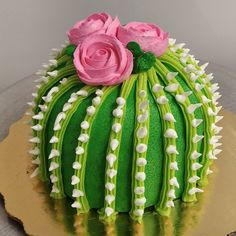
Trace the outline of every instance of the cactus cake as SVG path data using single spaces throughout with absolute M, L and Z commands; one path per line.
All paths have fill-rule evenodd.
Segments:
M 79 214 L 87 213 L 91 209 L 97 209 L 101 219 L 112 222 L 120 212 L 128 212 L 133 220 L 141 221 L 146 208 L 150 207 L 161 215 L 169 216 L 175 199 L 180 199 L 185 202 L 194 202 L 207 184 L 208 175 L 212 173 L 211 166 L 219 151 L 220 128 L 217 123 L 222 117 L 218 115 L 220 108 L 217 101 L 219 97 L 218 84 L 212 83 L 213 75 L 205 72 L 206 64 L 201 65 L 182 43 L 178 43 L 159 27 L 153 24 L 141 22 L 131 22 L 122 26 L 118 18 L 113 18 L 106 13 L 95 13 L 75 24 L 67 33 L 69 40 L 61 49 L 53 49 L 53 58 L 38 72 L 39 78 L 36 92 L 31 103 L 32 129 L 33 135 L 31 139 L 33 163 L 36 167 L 33 176 L 39 174 L 41 180 L 49 182 L 51 187 L 51 197 L 55 199 L 67 198 Z

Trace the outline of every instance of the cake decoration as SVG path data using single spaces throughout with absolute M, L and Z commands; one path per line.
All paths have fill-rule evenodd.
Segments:
M 60 50 L 53 49 L 53 58 L 37 73 L 40 77 L 37 81 L 37 90 L 33 95 L 33 101 L 28 104 L 32 107 L 32 136 L 29 141 L 33 146 L 29 153 L 33 156 L 32 163 L 37 166 L 31 177 L 39 174 L 41 179 L 51 184 L 51 197 L 55 199 L 73 199 L 72 207 L 76 209 L 77 214 L 84 214 L 93 208 L 98 209 L 100 219 L 109 222 L 114 221 L 119 212 L 129 212 L 132 218 L 140 223 L 146 208 L 152 206 L 153 210 L 164 216 L 169 216 L 177 198 L 187 202 L 197 201 L 197 195 L 203 191 L 208 182 L 208 175 L 212 173 L 211 166 L 221 151 L 220 134 L 221 128 L 216 123 L 223 118 L 218 115 L 221 108 L 217 103 L 220 96 L 218 84 L 212 84 L 213 75 L 205 72 L 207 64 L 201 65 L 182 43 L 178 43 L 159 27 L 151 23 L 133 22 L 121 26 L 119 19 L 104 13 L 96 13 L 77 23 L 67 33 L 69 40 Z

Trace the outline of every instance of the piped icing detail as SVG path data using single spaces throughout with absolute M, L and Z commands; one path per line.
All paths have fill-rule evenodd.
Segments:
M 96 92 L 94 92 L 98 95 L 94 98 L 99 98 L 99 103 L 94 106 L 94 111 L 92 115 L 91 114 L 88 110 L 88 107 L 86 110 L 86 115 L 80 125 L 81 127 L 81 131 L 78 138 L 78 144 L 75 151 L 76 153 L 75 161 L 73 165 L 74 171 L 74 176 L 81 180 L 78 183 L 74 184 L 74 188 L 73 191 L 78 192 L 83 192 L 83 195 L 80 194 L 79 196 L 75 197 L 74 196 L 75 200 L 74 204 L 79 202 L 80 206 L 81 207 L 77 207 L 77 213 L 81 213 L 88 212 L 90 208 L 88 201 L 86 197 L 85 188 L 85 172 L 86 164 L 88 149 L 88 143 L 93 123 L 97 113 L 99 111 L 100 107 L 107 97 L 116 87 L 105 87 L 101 90 L 96 90 Z M 109 162 L 110 164 L 115 161 L 114 157 L 110 156 L 109 158 L 108 156 Z M 79 167 L 80 168 L 75 168 L 75 167 Z
M 141 73 L 138 77 L 136 87 L 136 114 L 137 120 L 136 118 L 134 133 L 135 131 L 134 138 L 134 147 L 133 158 L 132 171 L 133 175 L 132 180 L 132 198 L 130 216 L 134 219 L 140 222 L 142 219 L 145 207 L 146 200 L 145 195 L 145 180 L 146 176 L 145 171 L 145 167 L 147 163 L 146 159 L 148 146 L 149 132 L 149 102 L 147 94 L 148 86 L 147 77 L 147 73 Z M 145 114 L 146 119 L 144 121 L 140 121 L 139 116 L 143 116 Z M 139 94 L 142 94 L 142 91 L 145 91 L 145 96 Z M 145 108 L 141 105 L 145 103 Z
M 112 113 L 113 117 L 112 127 L 117 126 L 119 131 L 117 133 L 117 127 L 114 131 L 113 127 L 110 134 L 109 143 L 107 150 L 105 177 L 105 191 L 104 208 L 99 211 L 100 217 L 102 219 L 109 222 L 114 220 L 116 216 L 116 211 L 115 207 L 116 199 L 115 200 L 116 194 L 116 188 L 117 174 L 119 158 L 120 143 L 122 135 L 122 129 L 124 120 L 124 116 L 126 108 L 126 101 L 135 82 L 137 78 L 137 75 L 133 75 L 122 84 L 120 93 L 119 98 L 123 99 L 116 99 L 117 106 Z M 111 203 L 106 200 L 107 196 L 114 196 L 114 199 Z M 120 111 L 118 114 L 122 114 L 121 116 L 114 112 L 118 110 Z M 113 186 L 111 188 L 107 186 Z
M 186 145 L 188 148 L 186 151 L 185 164 L 186 178 L 188 179 L 197 174 L 196 170 L 192 169 L 192 165 L 196 162 L 196 159 L 191 159 L 191 153 L 198 150 L 197 141 L 199 140 L 193 138 L 199 137 L 197 135 L 197 128 L 192 126 L 192 120 L 195 119 L 194 112 L 189 112 L 189 107 L 193 105 L 190 101 L 188 97 L 187 96 L 185 100 L 184 101 L 179 103 L 180 107 L 185 115 L 184 116 L 186 124 Z M 166 74 L 170 73 L 162 63 L 162 58 L 159 60 L 161 61 L 157 60 L 156 68 L 155 66 L 157 72 L 161 77 L 164 83 L 169 84 L 170 82 L 166 79 Z M 192 187 L 196 187 L 196 183 L 190 183 L 186 181 L 185 184 L 184 189 L 184 193 L 182 197 L 184 201 L 196 201 L 196 197 L 194 193 L 191 197 L 188 193 L 188 192 Z M 179 86 L 178 90 L 176 92 L 170 93 L 172 96 L 176 96 L 176 94 L 186 94 L 186 91 L 183 90 L 182 86 Z M 177 79 L 173 79 L 170 83 L 177 83 Z M 199 109 L 200 106 L 197 106 L 194 110 Z
M 86 97 L 81 95 L 77 97 L 77 100 L 71 100 L 71 98 L 75 95 L 72 93 L 70 98 L 68 99 L 71 101 L 72 107 L 61 115 L 63 113 L 59 113 L 55 121 L 54 126 L 54 128 L 58 121 L 60 125 L 60 129 L 54 130 L 54 132 L 53 136 L 54 136 L 58 137 L 59 141 L 55 143 L 52 144 L 52 149 L 49 158 L 52 164 L 52 162 L 57 164 L 57 168 L 55 169 L 49 169 L 50 173 L 51 174 L 57 177 L 57 182 L 53 183 L 53 187 L 54 186 L 59 190 L 56 192 L 51 192 L 51 196 L 52 196 L 57 199 L 60 198 L 64 197 L 63 177 L 61 171 L 61 158 L 63 139 L 64 135 L 67 125 L 71 118 L 74 113 L 82 102 Z M 96 89 L 92 87 L 87 86 L 83 86 L 83 90 L 87 91 L 88 95 L 92 94 Z M 74 185 L 80 183 L 80 178 L 73 174 L 72 179 L 72 185 Z M 57 150 L 58 152 L 56 156 L 54 155 L 50 156 L 52 154 L 53 150 Z M 76 149 L 77 153 L 83 153 L 83 149 Z M 61 119 L 62 117 L 66 117 L 66 119 Z M 67 103 L 69 103 L 68 100 Z
M 174 117 L 171 112 L 171 109 L 168 103 L 159 103 L 157 98 L 161 97 L 166 96 L 164 88 L 163 88 L 155 92 L 152 90 L 152 94 L 155 99 L 157 103 L 157 107 L 160 113 L 160 116 L 163 117 L 162 122 L 162 129 L 164 142 L 164 146 L 167 149 L 163 151 L 165 156 L 163 166 L 163 179 L 161 193 L 160 198 L 158 202 L 155 206 L 156 211 L 157 211 L 162 215 L 169 215 L 171 208 L 175 205 L 170 203 L 172 203 L 174 199 L 172 198 L 173 194 L 169 194 L 170 191 L 175 193 L 175 188 L 179 186 L 178 182 L 175 176 L 175 172 L 178 169 L 176 163 L 176 156 L 178 155 L 178 151 L 176 147 L 176 139 L 178 135 L 175 130 L 175 121 Z M 148 72 L 148 81 L 151 88 L 156 84 L 160 85 L 159 79 L 153 67 Z M 173 81 L 173 77 L 172 79 L 167 81 Z M 175 182 L 172 181 L 175 180 Z

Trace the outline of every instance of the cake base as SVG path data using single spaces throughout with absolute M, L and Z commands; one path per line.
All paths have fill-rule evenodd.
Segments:
M 128 214 L 119 214 L 115 223 L 107 225 L 98 220 L 98 216 L 94 210 L 86 215 L 75 216 L 75 211 L 71 208 L 69 203 L 63 200 L 54 200 L 49 197 L 49 191 L 48 187 L 36 178 L 29 178 L 34 168 L 31 163 L 31 158 L 28 152 L 30 145 L 27 141 L 31 132 L 30 127 L 24 123 L 30 119 L 26 116 L 21 119 L 11 126 L 8 137 L 0 144 L 0 193 L 4 197 L 6 210 L 11 217 L 21 221 L 27 234 L 43 236 L 59 235 L 85 235 L 89 234 L 104 235 L 195 235 L 225 235 L 230 232 L 236 230 L 235 220 L 236 216 L 236 190 L 234 184 L 236 177 L 236 160 L 235 156 L 236 148 L 236 116 L 228 111 L 223 111 L 221 115 L 225 117 L 220 125 L 224 127 L 222 134 L 223 136 L 223 152 L 219 155 L 219 159 L 216 163 L 217 167 L 213 167 L 214 172 L 210 178 L 209 184 L 204 193 L 198 196 L 198 202 L 193 204 L 186 204 L 180 201 L 176 201 L 170 218 L 162 217 L 155 213 L 149 212 L 145 213 L 142 224 L 135 223 L 130 219 Z

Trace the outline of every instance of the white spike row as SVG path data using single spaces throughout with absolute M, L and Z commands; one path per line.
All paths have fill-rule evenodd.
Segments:
M 72 168 L 76 170 L 82 169 L 81 168 L 81 164 L 80 163 L 76 161 L 77 162 L 73 162 Z
M 201 98 L 202 98 L 202 102 L 205 104 L 211 102 L 210 98 L 209 100 L 205 95 L 202 95 Z
M 192 122 L 192 126 L 196 128 L 197 127 L 203 122 L 203 119 L 193 119 Z
M 50 59 L 49 61 L 49 65 L 52 66 L 57 66 L 58 64 L 57 65 L 57 60 L 55 59 Z
M 41 125 L 37 124 L 37 125 L 30 127 L 34 130 L 37 131 L 41 131 L 43 128 Z
M 47 72 L 47 76 L 48 75 L 54 78 L 58 76 L 58 71 L 57 70 L 53 70 L 55 71 Z
M 137 216 L 141 216 L 139 217 L 143 216 L 144 212 L 144 210 L 142 209 L 138 209 L 134 210 L 133 214 Z
M 117 158 L 116 157 L 114 154 L 111 153 L 107 155 L 106 158 L 107 162 L 108 162 L 110 167 L 113 167 L 113 165 Z
M 193 163 L 192 166 L 192 170 L 195 171 L 201 168 L 202 166 L 200 163 L 196 162 L 197 163 Z
M 172 122 L 176 122 L 176 121 L 172 113 L 166 113 L 163 118 L 164 120 Z
M 52 149 L 48 158 L 48 159 L 52 159 L 52 158 L 60 156 L 60 152 L 58 150 L 54 149 Z
M 135 179 L 139 181 L 144 181 L 146 178 L 146 176 L 145 172 L 137 172 L 135 176 Z
M 190 73 L 190 79 L 193 83 L 194 82 L 198 79 L 199 76 L 194 73 Z
M 59 141 L 58 137 L 54 136 L 53 135 L 49 142 L 52 143 L 58 143 Z
M 75 93 L 79 96 L 87 97 L 88 95 L 88 91 L 82 89 L 77 92 Z
M 110 142 L 110 148 L 113 150 L 111 151 L 115 151 L 118 147 L 119 145 L 119 141 L 116 139 L 112 139 Z
M 190 177 L 188 180 L 189 183 L 194 183 L 200 179 L 200 177 L 199 177 L 195 175 L 195 176 Z
M 144 197 L 140 198 L 136 198 L 134 202 L 136 206 L 143 206 L 146 202 L 146 198 Z
M 81 125 L 80 125 L 82 129 L 87 130 L 90 126 L 88 122 L 86 121 L 81 122 Z
M 202 193 L 203 191 L 204 190 L 194 187 L 190 189 L 188 193 L 190 194 L 188 195 L 192 195 L 196 193 Z
M 197 143 L 203 139 L 204 137 L 204 135 L 195 135 L 192 139 L 193 144 L 194 143 Z
M 168 92 L 176 92 L 179 86 L 180 85 L 176 83 L 172 83 L 174 84 L 171 84 L 165 87 L 165 90 Z
M 100 96 L 97 96 L 92 99 L 92 103 L 94 106 L 98 106 L 100 104 L 101 100 Z
M 155 94 L 156 93 L 162 90 L 164 87 L 159 84 L 154 84 L 152 88 L 152 90 Z
M 85 143 L 88 142 L 89 138 L 89 135 L 87 134 L 80 134 L 79 138 L 78 136 L 78 141 L 83 142 L 81 143 Z
M 41 120 L 45 117 L 44 116 L 42 112 L 39 112 L 39 113 L 33 116 L 32 118 L 36 120 Z
M 171 46 L 175 45 L 176 41 L 176 39 L 170 38 L 168 40 L 169 45 Z
M 219 122 L 223 117 L 224 116 L 216 116 L 215 119 L 215 123 Z
M 179 184 L 176 177 L 174 177 L 169 180 L 170 185 L 174 186 L 178 188 L 179 188 Z
M 84 152 L 84 148 L 80 146 L 76 147 L 76 154 L 79 155 L 83 154 Z
M 167 77 L 166 75 L 167 80 L 171 81 L 173 79 L 178 75 L 178 72 L 171 72 L 167 73 Z
M 58 177 L 52 174 L 51 173 L 50 178 L 51 182 L 54 183 L 58 181 Z
M 63 85 L 67 83 L 68 81 L 68 79 L 66 78 L 64 78 L 58 82 L 60 82 L 60 84 L 64 84 Z
M 47 105 L 38 105 L 41 110 L 41 111 L 45 112 L 47 109 Z
M 32 137 L 30 140 L 29 138 L 29 142 L 34 143 L 40 143 L 40 139 L 37 137 Z
M 202 106 L 202 103 L 198 103 L 194 104 L 190 104 L 187 109 L 188 113 L 191 114 L 198 108 Z
M 109 205 L 115 200 L 115 196 L 113 195 L 107 195 L 105 196 L 105 200 Z
M 40 160 L 38 156 L 37 158 L 32 160 L 32 162 L 31 160 L 32 164 L 39 165 L 40 164 Z
M 193 72 L 197 72 L 197 70 L 195 66 L 191 64 L 188 64 L 184 69 L 185 72 L 189 73 Z
M 62 111 L 65 112 L 71 109 L 72 108 L 72 104 L 70 103 L 65 103 L 63 107 Z
M 171 200 L 166 202 L 166 206 L 167 208 L 172 207 L 174 207 L 174 202 Z
M 147 164 L 147 160 L 145 158 L 139 157 L 136 162 L 137 166 L 145 166 Z
M 58 168 L 59 166 L 59 164 L 55 162 L 52 161 L 50 164 L 49 171 L 52 171 Z
M 170 129 L 170 128 L 166 130 L 164 134 L 164 137 L 169 138 L 177 138 L 178 137 L 177 133 L 174 129 Z
M 112 113 L 114 117 L 121 118 L 123 115 L 123 111 L 120 107 L 116 107 L 118 108 L 114 109 Z
M 111 180 L 114 176 L 118 175 L 117 174 L 117 170 L 113 169 L 108 169 L 106 173 Z
M 82 207 L 80 203 L 76 201 L 71 205 L 72 208 L 81 209 Z
M 173 145 L 169 145 L 166 150 L 167 153 L 170 154 L 179 154 L 179 153 L 176 148 L 177 147 Z
M 175 162 L 171 162 L 170 165 L 170 169 L 174 170 L 178 170 L 178 165 L 176 161 Z
M 72 196 L 72 197 L 76 198 L 79 197 L 84 196 L 84 192 L 80 190 L 76 189 L 73 189 Z
M 123 126 L 119 123 L 116 123 L 112 125 L 112 129 L 115 133 L 119 133 L 122 127 Z
M 168 197 L 175 199 L 176 197 L 175 193 L 175 189 L 171 189 L 168 193 Z
M 136 150 L 138 153 L 145 153 L 147 150 L 147 145 L 143 143 L 139 143 L 138 145 L 137 143 Z
M 80 181 L 79 177 L 78 177 L 75 175 L 73 175 L 71 179 L 71 184 L 74 185 L 78 184 Z
M 137 187 L 135 187 L 134 192 L 135 194 L 140 195 L 144 193 L 145 191 L 145 189 L 142 185 L 141 187 L 139 186 Z
M 105 214 L 109 217 L 114 211 L 114 209 L 110 207 L 106 207 L 105 210 Z
M 31 101 L 33 102 L 27 102 L 27 104 L 31 107 L 35 107 L 36 106 L 35 102 Z
M 216 159 L 215 154 L 214 156 L 212 151 L 209 151 L 208 156 L 207 154 L 208 158 L 208 159 L 212 160 L 216 160 L 217 158 Z
M 52 191 L 50 192 L 55 193 L 59 193 L 60 191 L 54 184 L 52 187 Z
M 29 150 L 29 154 L 34 155 L 39 155 L 40 151 L 38 147 L 34 147 L 36 148 Z
M 191 155 L 191 159 L 194 160 L 195 160 L 201 156 L 202 154 L 198 152 L 195 150 L 194 150 Z
M 199 83 L 196 83 L 195 86 L 196 91 L 199 91 L 205 87 L 205 86 Z
M 109 190 L 110 191 L 112 191 L 115 187 L 115 185 L 113 183 L 109 182 L 105 184 L 105 188 Z
M 168 102 L 168 98 L 165 96 L 163 95 L 161 96 L 156 99 L 157 103 L 162 105 L 167 103 Z
M 32 178 L 36 177 L 39 173 L 39 167 L 37 167 L 32 173 L 30 176 L 30 178 Z

